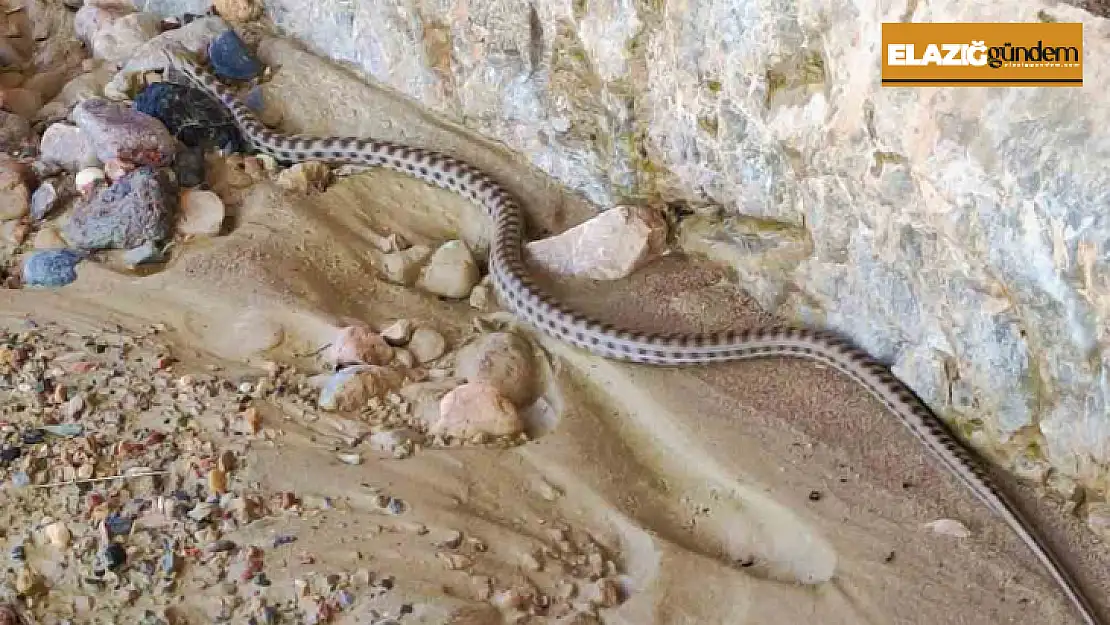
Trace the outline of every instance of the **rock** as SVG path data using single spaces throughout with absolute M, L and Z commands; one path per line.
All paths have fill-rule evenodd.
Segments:
M 171 163 L 177 148 L 176 140 L 157 119 L 117 102 L 113 102 L 100 98 L 84 100 L 73 110 L 73 119 L 80 128 L 87 133 L 95 146 L 98 158 L 102 161 L 119 159 L 145 165 L 166 166 Z
M 111 159 L 104 162 L 103 171 L 107 178 L 112 181 L 116 181 L 135 169 L 137 167 L 133 164 L 119 159 Z
M 42 102 L 48 102 L 57 95 L 69 80 L 70 70 L 66 66 L 38 72 L 28 78 L 19 85 L 15 85 L 35 92 L 40 95 Z
M 28 214 L 30 209 L 30 193 L 25 182 L 26 174 L 22 167 L 17 163 L 13 161 L 8 162 L 0 161 L 0 221 L 16 219 Z
M 255 85 L 246 95 L 243 101 L 252 111 L 264 125 L 272 128 L 278 126 L 284 117 L 283 110 L 274 102 L 277 98 L 267 94 L 271 91 L 263 85 Z
M 938 534 L 958 538 L 966 538 L 970 536 L 970 531 L 962 522 L 952 519 L 940 519 L 924 524 L 927 528 Z
M 3 104 L 3 108 L 10 112 L 27 119 L 33 119 L 42 107 L 44 103 L 42 95 L 33 90 L 25 88 L 14 88 L 10 89 L 5 89 L 0 96 L 0 100 Z
M 65 116 L 69 116 L 69 110 L 81 102 L 103 95 L 106 83 L 111 79 L 112 74 L 103 68 L 99 68 L 92 71 L 86 72 L 75 77 L 66 84 L 51 102 L 51 104 L 59 104 L 63 107 Z
M 421 271 L 416 286 L 432 294 L 455 299 L 467 297 L 481 277 L 478 265 L 466 244 L 458 239 L 444 243 L 433 253 Z
M 67 247 L 66 243 L 61 237 L 55 228 L 47 226 L 42 228 L 35 234 L 32 245 L 35 249 L 43 250 L 52 249 L 63 249 Z
M 99 165 L 99 161 L 95 148 L 90 137 L 79 128 L 64 123 L 54 123 L 49 126 L 43 134 L 40 146 L 40 157 L 43 161 L 56 164 L 70 171 L 76 171 L 83 168 Z
M 170 235 L 177 206 L 177 191 L 164 172 L 150 167 L 141 167 L 130 173 L 100 192 L 92 200 L 82 200 L 77 203 L 63 229 L 64 236 L 72 245 L 84 249 L 102 249 L 109 248 L 130 249 L 148 242 L 159 243 Z
M 498 332 L 481 336 L 478 340 L 461 349 L 457 361 L 457 374 L 469 382 L 484 382 L 495 388 L 519 407 L 525 407 L 534 402 L 539 392 L 539 376 L 531 345 L 522 337 L 512 332 Z
M 0 151 L 7 152 L 13 151 L 21 146 L 23 142 L 29 138 L 31 134 L 30 122 L 18 115 L 4 111 L 0 111 Z
M 412 286 L 418 279 L 421 268 L 431 255 L 433 250 L 425 246 L 417 245 L 404 250 L 381 255 L 380 271 L 384 279 L 390 282 L 407 286 Z
M 72 186 L 67 184 L 61 179 L 44 180 L 31 196 L 30 214 L 32 221 L 40 221 L 50 214 L 59 204 L 69 196 L 72 191 Z
M 178 232 L 188 235 L 215 236 L 219 234 L 226 216 L 224 203 L 215 192 L 193 189 L 183 190 L 180 196 L 180 215 L 177 227 Z
M 426 326 L 421 326 L 414 331 L 408 345 L 408 349 L 420 364 L 426 363 L 435 360 L 444 354 L 446 350 L 446 341 L 440 333 Z
M 86 167 L 77 172 L 75 179 L 75 185 L 77 192 L 87 199 L 91 197 L 98 191 L 101 186 L 107 184 L 107 177 L 105 172 L 101 169 L 97 167 Z
M 593 218 L 558 235 L 526 244 L 526 255 L 529 261 L 549 272 L 558 275 L 582 277 L 597 280 L 615 280 L 627 277 L 640 267 L 661 255 L 665 248 L 667 237 L 667 222 L 659 212 L 649 208 L 621 206 L 608 210 Z
M 447 393 L 440 402 L 440 417 L 429 429 L 429 433 L 436 435 L 445 435 L 460 439 L 469 439 L 478 435 L 484 435 L 496 437 L 515 435 L 523 431 L 524 425 L 511 401 L 499 393 L 494 387 L 479 382 L 463 384 Z
M 202 184 L 205 180 L 205 162 L 204 149 L 199 147 L 193 148 L 187 148 L 177 153 L 173 167 L 179 185 L 183 187 L 194 187 Z
M 162 251 L 153 243 L 149 241 L 139 246 L 126 251 L 122 257 L 123 262 L 129 267 L 137 267 L 145 264 L 161 262 L 163 259 Z
M 160 34 L 161 18 L 153 13 L 136 12 L 111 20 L 97 28 L 91 39 L 91 46 L 94 57 L 112 63 L 119 64 L 125 61 L 144 43 Z
M 277 184 L 287 190 L 305 194 L 313 192 L 322 192 L 326 189 L 331 175 L 330 168 L 324 163 L 313 161 L 298 163 L 280 173 L 277 179 Z
M 214 150 L 226 149 L 230 152 L 245 152 L 246 145 L 234 120 L 227 108 L 197 89 L 166 82 L 159 82 L 148 85 L 135 96 L 134 109 L 160 120 L 172 135 L 176 137 L 187 147 Z M 200 182 L 186 185 L 183 181 L 183 186 L 194 186 Z
M 381 335 L 384 340 L 391 345 L 396 346 L 402 346 L 408 343 L 412 336 L 414 329 L 414 325 L 412 321 L 408 319 L 398 319 L 382 330 Z
M 469 305 L 474 309 L 481 312 L 491 312 L 497 308 L 497 304 L 496 295 L 487 275 L 472 289 L 468 301 Z
M 327 353 L 327 361 L 335 366 L 340 366 L 352 364 L 385 365 L 391 362 L 393 349 L 384 339 L 371 329 L 365 326 L 355 325 L 345 327 L 338 330 Z
M 219 15 L 232 22 L 246 22 L 257 19 L 262 16 L 262 4 L 257 0 L 214 0 L 214 8 Z
M 409 448 L 413 445 L 424 443 L 424 436 L 410 428 L 396 428 L 398 429 L 385 430 L 371 435 L 368 441 L 372 449 L 385 452 L 392 453 Z
M 320 408 L 331 411 L 353 411 L 361 409 L 372 397 L 383 397 L 390 392 L 399 389 L 403 383 L 403 377 L 396 371 L 391 368 L 371 365 L 359 365 L 341 370 L 329 376 L 322 389 L 317 403 Z
M 85 257 L 78 252 L 66 248 L 56 250 L 39 250 L 29 253 L 24 259 L 22 266 L 22 281 L 25 286 L 40 287 L 58 287 L 67 285 L 77 279 L 76 266 Z
M 66 524 L 62 521 L 56 521 L 51 523 L 44 528 L 44 533 L 48 541 L 56 548 L 63 549 L 69 546 L 72 535 Z
M 116 20 L 122 16 L 124 12 L 115 12 L 99 7 L 86 5 L 77 11 L 74 17 L 74 30 L 77 37 L 80 41 L 91 48 L 93 44 L 93 38 L 97 32 L 105 30 Z
M 234 80 L 248 80 L 260 74 L 262 70 L 261 66 L 246 45 L 234 30 L 229 29 L 214 39 L 209 48 L 209 57 L 214 73 L 223 78 Z

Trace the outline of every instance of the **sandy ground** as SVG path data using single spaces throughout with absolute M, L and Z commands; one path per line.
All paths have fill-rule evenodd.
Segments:
M 1079 623 L 1062 596 L 1010 532 L 930 463 L 895 418 L 839 374 L 804 363 L 773 361 L 673 370 L 612 363 L 538 337 L 551 369 L 546 396 L 557 418 L 530 443 L 510 449 L 424 450 L 405 460 L 370 457 L 360 466 L 343 465 L 309 425 L 269 407 L 266 421 L 284 432 L 279 442 L 251 443 L 242 480 L 266 491 L 324 495 L 346 504 L 309 518 L 267 520 L 239 530 L 240 541 L 285 531 L 298 534 L 297 550 L 313 553 L 317 569 L 366 567 L 395 576 L 396 597 L 426 605 L 400 622 L 441 623 L 455 606 L 476 605 L 467 572 L 446 570 L 427 535 L 379 530 L 384 521 L 364 505 L 367 483 L 383 488 L 411 506 L 403 520 L 439 532 L 458 530 L 487 544 L 483 572 L 505 584 L 522 575 L 550 593 L 557 577 L 520 568 L 520 552 L 545 540 L 544 530 L 558 524 L 595 537 L 624 576 L 628 596 L 619 606 L 600 611 L 605 624 L 926 624 Z M 473 208 L 448 194 L 382 171 L 343 179 L 321 195 L 294 195 L 266 182 L 249 185 L 233 172 L 217 185 L 226 198 L 242 197 L 226 236 L 185 244 L 165 270 L 142 277 L 85 262 L 78 282 L 58 291 L 0 291 L 0 309 L 12 323 L 26 316 L 91 327 L 167 325 L 166 340 L 186 362 L 258 367 L 266 359 L 317 367 L 310 356 L 347 317 L 378 325 L 400 316 L 435 325 L 455 348 L 469 336 L 473 309 L 379 281 L 367 255 L 370 229 L 432 243 L 456 236 L 479 242 L 489 235 Z M 272 40 L 262 47 L 262 60 L 279 67 L 273 83 L 289 131 L 378 136 L 450 151 L 491 172 L 521 198 L 541 231 L 559 231 L 589 215 L 588 207 L 500 149 L 360 82 L 343 70 Z M 574 305 L 619 323 L 647 330 L 744 328 L 766 321 L 719 268 L 669 257 L 616 284 L 554 286 Z M 1110 589 L 1109 553 L 1059 505 L 1024 497 L 1100 601 Z M 967 538 L 938 535 L 923 525 L 943 518 L 958 519 L 971 529 Z M 276 589 L 307 567 L 291 558 L 271 573 Z M 363 610 L 337 614 L 333 623 L 370 623 Z M 185 622 L 205 622 L 202 612 L 183 611 Z

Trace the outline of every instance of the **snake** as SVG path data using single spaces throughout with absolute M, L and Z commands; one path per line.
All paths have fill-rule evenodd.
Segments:
M 249 147 L 284 164 L 311 161 L 391 170 L 459 195 L 481 206 L 494 226 L 489 255 L 489 275 L 498 300 L 513 316 L 555 338 L 606 359 L 658 366 L 692 365 L 782 357 L 813 361 L 835 369 L 857 383 L 895 416 L 952 476 L 1006 523 L 1036 558 L 1087 625 L 1105 625 L 1072 574 L 1023 513 L 989 476 L 985 464 L 913 391 L 880 362 L 839 335 L 826 331 L 782 325 L 708 333 L 644 333 L 621 328 L 573 310 L 543 290 L 531 276 L 524 250 L 525 215 L 516 199 L 499 183 L 477 167 L 451 155 L 409 145 L 370 138 L 287 134 L 268 128 L 214 73 L 202 65 L 197 56 L 180 44 L 166 46 L 167 70 L 181 74 L 196 88 L 219 101 L 231 115 Z

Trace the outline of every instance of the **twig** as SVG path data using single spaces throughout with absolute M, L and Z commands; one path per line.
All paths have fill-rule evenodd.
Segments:
M 56 482 L 38 485 L 33 488 L 46 488 L 51 487 L 108 481 L 122 479 L 136 478 L 169 474 L 169 471 L 150 471 L 138 473 L 127 473 L 111 476 Z

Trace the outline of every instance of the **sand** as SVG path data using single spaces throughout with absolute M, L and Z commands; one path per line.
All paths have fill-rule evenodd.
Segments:
M 468 572 L 446 570 L 431 540 L 416 532 L 377 530 L 395 522 L 367 510 L 367 484 L 377 485 L 411 506 L 402 522 L 427 526 L 431 535 L 456 529 L 489 545 L 481 567 L 503 585 L 523 576 L 550 592 L 553 576 L 522 570 L 519 557 L 557 523 L 591 535 L 608 550 L 623 577 L 628 597 L 619 606 L 600 611 L 605 624 L 911 624 L 1079 623 L 1060 593 L 1007 528 L 935 467 L 896 419 L 843 376 L 808 364 L 775 360 L 676 370 L 608 362 L 533 333 L 549 367 L 545 396 L 554 420 L 525 445 L 505 450 L 475 448 L 424 450 L 402 460 L 371 455 L 359 466 L 338 463 L 317 427 L 270 412 L 284 434 L 277 444 L 251 444 L 245 481 L 272 493 L 285 490 L 329 496 L 345 505 L 306 521 L 266 521 L 243 530 L 242 541 L 283 532 L 297 533 L 299 550 L 316 554 L 312 567 L 294 562 L 273 574 L 275 588 L 313 568 L 367 566 L 396 576 L 396 595 L 429 607 L 401 622 L 442 623 L 459 606 L 476 605 Z M 322 195 L 287 194 L 271 182 L 253 182 L 224 163 L 214 161 L 218 191 L 232 203 L 232 227 L 224 236 L 185 242 L 165 269 L 143 277 L 84 262 L 78 282 L 57 291 L 0 291 L 0 308 L 9 321 L 24 317 L 90 327 L 167 325 L 165 339 L 185 361 L 249 370 L 272 360 L 321 370 L 312 355 L 346 319 L 357 319 L 378 326 L 402 316 L 435 326 L 454 348 L 471 335 L 473 309 L 378 280 L 369 258 L 371 230 L 431 243 L 460 236 L 480 247 L 490 225 L 461 199 L 385 171 L 340 179 Z M 273 83 L 288 131 L 374 136 L 432 147 L 458 155 L 493 174 L 522 199 L 539 233 L 560 231 L 590 215 L 588 206 L 499 147 L 452 126 L 282 41 L 266 40 L 259 55 L 277 70 Z M 614 322 L 645 330 L 745 328 L 767 321 L 723 269 L 693 259 L 668 257 L 617 283 L 552 285 L 571 304 Z M 1110 587 L 1108 551 L 1068 513 L 1069 507 L 1023 491 L 1025 501 L 1100 601 Z M 965 538 L 937 534 L 925 525 L 939 519 L 958 519 L 971 531 Z M 335 623 L 371 623 L 355 611 L 336 615 Z M 201 612 L 187 612 L 191 622 L 205 622 Z

